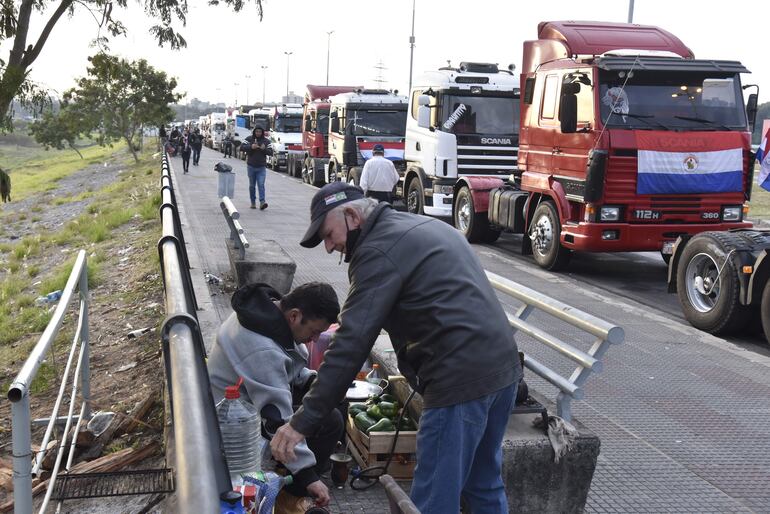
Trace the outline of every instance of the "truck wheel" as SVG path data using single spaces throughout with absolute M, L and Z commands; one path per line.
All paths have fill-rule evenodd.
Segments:
M 690 240 L 682 252 L 677 269 L 677 292 L 685 317 L 694 327 L 713 334 L 724 334 L 732 332 L 744 326 L 748 320 L 750 309 L 739 304 L 739 294 L 740 290 L 738 276 L 739 271 L 732 259 L 727 259 L 730 252 L 739 241 L 734 234 L 711 232 L 701 234 Z
M 501 232 L 490 227 L 487 214 L 475 212 L 472 194 L 467 186 L 462 186 L 458 192 L 455 201 L 453 216 L 454 225 L 465 237 L 471 243 L 483 242 L 490 243 L 497 241 Z
M 760 315 L 763 329 L 767 342 L 770 343 L 770 279 L 766 283 L 762 294 L 760 308 Z
M 414 214 L 423 214 L 424 210 L 424 194 L 422 185 L 420 180 L 418 177 L 414 177 L 409 183 L 407 191 L 407 211 Z
M 560 244 L 560 235 L 561 227 L 558 213 L 553 203 L 549 201 L 542 201 L 534 211 L 529 233 L 529 237 L 531 241 L 534 260 L 540 267 L 552 271 L 557 271 L 565 268 L 571 257 L 571 251 Z
M 301 171 L 301 178 L 304 183 L 311 184 L 312 182 L 311 174 L 312 174 L 311 162 L 313 162 L 308 158 L 303 160 L 303 165 Z
M 325 185 L 325 181 L 323 165 L 324 164 L 316 162 L 314 159 L 310 159 L 308 171 L 309 183 L 314 186 L 319 188 Z

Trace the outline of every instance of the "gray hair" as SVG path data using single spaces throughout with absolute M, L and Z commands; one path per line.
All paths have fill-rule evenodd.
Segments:
M 370 198 L 360 198 L 362 199 L 353 200 L 336 207 L 329 213 L 335 213 L 335 215 L 342 215 L 345 208 L 352 208 L 358 213 L 363 223 L 379 203 L 376 199 Z

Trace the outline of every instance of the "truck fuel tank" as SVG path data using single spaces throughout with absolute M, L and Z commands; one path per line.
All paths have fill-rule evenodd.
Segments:
M 517 190 L 510 186 L 503 186 L 490 191 L 488 218 L 489 222 L 493 225 L 510 231 L 516 233 L 523 233 L 525 230 L 525 225 L 524 210 L 528 196 L 527 192 Z

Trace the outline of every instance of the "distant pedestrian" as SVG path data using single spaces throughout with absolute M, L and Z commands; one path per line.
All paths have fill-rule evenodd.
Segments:
M 366 196 L 373 198 L 381 202 L 393 203 L 393 191 L 400 177 L 392 161 L 384 157 L 385 150 L 382 144 L 375 144 L 373 148 L 373 154 L 372 158 L 368 159 L 364 165 L 360 180 L 360 186 L 363 190 Z
M 224 134 L 222 142 L 222 148 L 225 158 L 232 157 L 232 153 L 233 141 L 232 135 L 229 131 Z
M 181 152 L 184 173 L 187 174 L 189 170 L 189 165 L 192 148 L 191 146 L 190 135 L 188 129 L 184 129 L 184 131 L 180 139 Z
M 263 210 L 268 207 L 265 194 L 266 160 L 267 156 L 272 154 L 272 149 L 269 141 L 264 135 L 264 130 L 260 127 L 255 127 L 252 133 L 241 146 L 240 150 L 244 152 L 248 155 L 247 162 L 247 170 L 249 178 L 249 191 L 252 209 L 256 209 L 256 203 L 255 184 L 259 190 L 260 209 Z
M 200 132 L 200 128 L 195 128 L 193 133 L 190 137 L 190 145 L 192 149 L 193 165 L 198 166 L 203 144 L 203 137 Z

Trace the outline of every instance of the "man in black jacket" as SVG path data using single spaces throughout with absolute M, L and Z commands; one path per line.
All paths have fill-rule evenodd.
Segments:
M 267 155 L 272 155 L 272 149 L 270 145 L 270 141 L 264 137 L 264 131 L 260 126 L 253 129 L 252 135 L 247 137 L 240 149 L 247 154 L 247 169 L 249 180 L 249 191 L 252 210 L 256 208 L 256 203 L 255 184 L 259 190 L 260 210 L 264 210 L 268 207 L 265 194 L 266 161 Z
M 501 473 L 502 454 L 501 443 L 522 373 L 517 348 L 506 316 L 472 248 L 458 231 L 440 220 L 395 211 L 387 204 L 364 198 L 362 189 L 339 181 L 320 188 L 311 202 L 311 224 L 300 244 L 311 248 L 323 241 L 328 254 L 338 250 L 349 264 L 350 290 L 340 316 L 339 325 L 316 380 L 303 401 L 303 406 L 279 429 L 270 446 L 277 459 L 287 462 L 294 458 L 293 448 L 317 427 L 327 413 L 336 406 L 367 357 L 382 327 L 387 331 L 397 355 L 399 369 L 425 401 L 418 434 L 417 464 L 410 496 L 423 514 L 460 512 L 460 496 L 467 498 L 473 512 L 495 513 L 508 511 Z
M 196 127 L 193 133 L 190 137 L 190 144 L 192 151 L 193 165 L 198 166 L 203 144 L 203 137 L 200 132 L 200 129 Z

